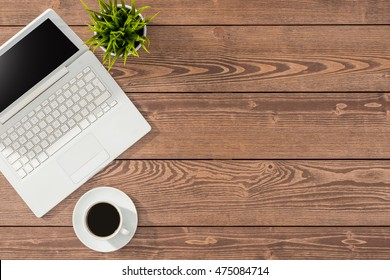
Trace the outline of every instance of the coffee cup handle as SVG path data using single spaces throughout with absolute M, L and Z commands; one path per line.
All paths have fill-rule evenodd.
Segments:
M 122 235 L 129 235 L 130 233 L 130 231 L 126 230 L 128 229 L 122 228 L 120 231 Z

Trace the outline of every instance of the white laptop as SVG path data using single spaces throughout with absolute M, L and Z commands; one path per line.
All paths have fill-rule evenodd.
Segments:
M 151 127 L 94 55 L 81 40 L 53 10 L 47 10 L 7 42 L 0 47 L 0 170 L 37 217 L 41 217 L 137 141 L 150 131 Z

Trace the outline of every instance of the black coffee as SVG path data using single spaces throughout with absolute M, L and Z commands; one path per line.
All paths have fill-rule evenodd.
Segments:
M 105 237 L 110 235 L 114 233 L 118 229 L 120 222 L 120 216 L 116 208 L 112 205 L 108 203 L 98 203 L 90 208 L 87 214 L 87 225 L 90 231 L 94 234 L 100 237 Z

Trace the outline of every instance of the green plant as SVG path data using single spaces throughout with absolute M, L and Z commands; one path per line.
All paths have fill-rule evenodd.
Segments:
M 103 64 L 107 63 L 109 71 L 119 57 L 122 57 L 125 65 L 129 55 L 140 57 L 136 49 L 139 44 L 148 54 L 149 52 L 145 44 L 150 45 L 150 40 L 142 34 L 143 29 L 158 13 L 146 19 L 140 18 L 140 13 L 151 6 L 145 6 L 137 9 L 135 5 L 135 0 L 131 0 L 131 9 L 125 8 L 125 1 L 121 0 L 121 6 L 118 7 L 117 0 L 111 0 L 107 3 L 102 0 L 98 0 L 100 12 L 94 11 L 89 8 L 83 0 L 80 0 L 89 14 L 92 22 L 89 26 L 94 35 L 84 42 L 94 51 L 99 47 L 105 48 L 103 60 Z M 111 53 L 116 54 L 111 57 Z

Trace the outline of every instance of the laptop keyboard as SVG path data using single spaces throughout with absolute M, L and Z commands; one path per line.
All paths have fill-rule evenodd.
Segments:
M 118 103 L 113 99 L 103 84 L 91 69 L 88 67 L 79 73 L 59 90 L 26 115 L 17 123 L 0 136 L 0 151 L 22 179 L 29 175 L 53 155 L 62 147 L 100 118 Z

